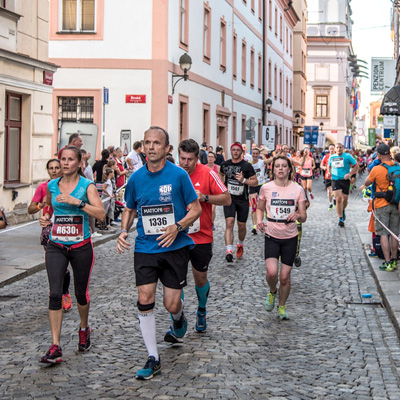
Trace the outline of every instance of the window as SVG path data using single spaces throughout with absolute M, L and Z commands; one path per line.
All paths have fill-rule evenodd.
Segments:
M 250 85 L 251 89 L 254 89 L 255 69 L 255 51 L 253 47 L 252 46 L 250 53 Z
M 231 136 L 232 142 L 235 142 L 237 139 L 237 114 L 238 113 L 234 112 L 232 114 L 232 138 Z
M 277 80 L 277 67 L 275 64 L 274 69 L 274 98 L 277 99 L 278 88 L 277 83 L 278 85 Z
M 211 8 L 207 5 L 205 3 L 204 8 L 203 29 L 203 60 L 207 62 L 208 63 L 210 63 L 211 53 Z
M 189 134 L 188 129 L 189 131 L 188 114 L 188 102 L 189 100 L 187 96 L 179 95 L 179 142 L 182 142 L 181 141 L 189 138 Z
M 288 107 L 288 103 L 289 91 L 289 86 L 288 77 L 286 77 L 286 101 L 285 100 L 286 107 Z
M 78 122 L 93 123 L 94 111 L 94 97 L 58 97 L 58 129 L 61 130 L 62 123 L 67 122 Z
M 241 132 L 241 137 L 240 139 L 241 143 L 245 143 L 246 141 L 246 128 L 245 124 L 246 120 L 246 116 L 242 114 Z
M 288 27 L 286 27 L 286 51 L 288 54 L 289 48 L 289 42 L 288 44 L 289 39 L 288 41 L 289 36 L 288 31 Z
M 233 79 L 236 80 L 237 78 L 237 35 L 234 31 L 233 38 L 233 50 L 232 55 L 233 53 L 233 62 L 232 60 L 233 65 L 232 70 L 233 68 Z
M 258 0 L 258 18 L 261 22 L 262 20 L 262 12 L 263 2 L 262 0 Z
M 272 96 L 272 64 L 270 60 L 269 59 L 268 66 L 268 95 L 271 96 Z
M 289 46 L 290 48 L 290 57 L 294 56 L 293 55 L 293 37 L 291 32 L 290 34 Z
M 6 7 L 6 0 L 1 0 L 0 2 L 0 6 L 4 7 L 5 9 Z
M 262 56 L 261 51 L 258 55 L 258 92 L 261 93 L 262 89 Z
M 279 95 L 280 103 L 284 102 L 283 101 L 283 77 L 282 72 L 280 69 L 279 78 Z
M 226 23 L 224 19 L 222 17 L 220 25 L 220 69 L 224 71 L 226 70 Z
M 246 82 L 246 57 L 247 45 L 245 40 L 243 38 L 242 45 L 242 82 L 245 86 Z
M 290 109 L 292 109 L 293 105 L 293 83 L 291 79 L 290 84 L 290 91 L 289 95 Z
M 316 104 L 315 109 L 315 113 L 316 117 L 328 117 L 328 95 L 316 95 L 316 99 L 315 104 Z
M 208 104 L 203 103 L 203 129 L 202 142 L 210 143 L 210 105 Z
M 277 38 L 278 34 L 278 11 L 276 7 L 275 8 L 275 35 Z
M 20 182 L 21 156 L 21 140 L 22 118 L 22 96 L 16 94 L 6 93 L 6 102 L 5 125 L 5 182 L 11 182 L 16 183 Z
M 180 24 L 180 41 L 181 47 L 182 47 L 186 50 L 187 50 L 188 44 L 188 25 L 189 21 L 188 10 L 188 0 L 180 0 L 180 20 L 179 18 Z
M 80 32 L 95 31 L 95 0 L 62 0 L 62 31 L 75 31 Z
M 269 29 L 272 30 L 272 0 L 269 0 Z
M 255 0 L 251 0 L 251 11 L 254 15 L 255 13 Z
M 282 14 L 280 14 L 280 40 L 281 44 L 283 40 L 283 21 Z

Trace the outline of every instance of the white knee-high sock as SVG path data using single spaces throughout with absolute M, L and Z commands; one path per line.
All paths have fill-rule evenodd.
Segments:
M 157 347 L 155 318 L 154 311 L 150 311 L 152 312 L 144 313 L 138 312 L 138 314 L 142 336 L 149 356 L 154 356 L 157 361 L 159 358 Z

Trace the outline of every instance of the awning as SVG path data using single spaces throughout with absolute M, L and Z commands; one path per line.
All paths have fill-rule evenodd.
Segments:
M 380 114 L 383 115 L 395 115 L 399 116 L 400 114 L 400 85 L 395 85 L 397 86 L 392 87 L 385 95 L 382 102 L 380 110 Z

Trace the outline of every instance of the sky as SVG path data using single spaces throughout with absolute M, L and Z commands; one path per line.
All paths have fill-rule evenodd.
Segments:
M 386 57 L 393 58 L 394 46 L 391 37 L 391 30 L 390 32 L 392 2 L 389 0 L 352 0 L 350 4 L 352 9 L 353 31 L 352 41 L 354 54 L 360 59 L 368 62 L 368 67 L 370 69 L 371 57 Z M 362 99 L 359 111 L 360 116 L 367 113 L 367 109 L 370 102 L 378 100 L 382 95 L 370 94 L 370 79 L 362 78 L 360 86 Z M 367 75 L 371 75 L 369 70 Z

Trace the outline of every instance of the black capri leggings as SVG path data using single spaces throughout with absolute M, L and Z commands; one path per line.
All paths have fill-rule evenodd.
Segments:
M 70 262 L 73 272 L 75 291 L 75 296 L 78 304 L 85 305 L 89 303 L 90 299 L 88 289 L 90 277 L 95 258 L 91 239 L 88 242 L 78 247 L 65 246 L 49 241 L 47 247 L 45 259 L 48 278 L 50 288 L 49 301 L 49 310 L 60 310 L 62 307 L 63 284 L 68 263 Z

